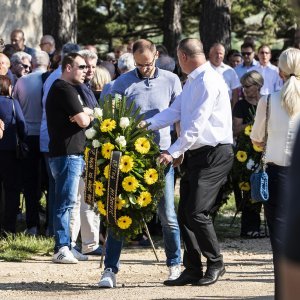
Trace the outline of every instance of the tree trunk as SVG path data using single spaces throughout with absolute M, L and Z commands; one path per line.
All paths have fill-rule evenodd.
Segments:
M 55 40 L 57 49 L 61 49 L 64 43 L 70 42 L 77 43 L 77 0 L 70 0 L 66 1 L 62 0 L 43 0 L 43 34 L 49 34 L 53 36 Z
M 163 36 L 163 45 L 168 49 L 169 55 L 175 57 L 176 55 L 176 48 L 179 41 L 181 37 L 182 31 L 181 20 L 181 16 L 182 0 L 165 0 L 163 8 L 164 15 L 163 24 L 164 29 Z
M 222 43 L 225 47 L 226 51 L 230 50 L 231 44 L 231 18 L 230 20 L 231 0 L 201 0 L 200 25 L 200 36 L 204 47 L 204 51 L 206 55 L 207 55 L 211 46 L 215 43 Z

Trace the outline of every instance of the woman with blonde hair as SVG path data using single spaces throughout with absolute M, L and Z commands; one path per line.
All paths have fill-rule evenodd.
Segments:
M 110 74 L 106 68 L 102 66 L 97 66 L 95 72 L 93 79 L 91 81 L 91 88 L 97 100 L 99 101 L 100 96 L 103 89 L 104 85 L 110 82 L 111 81 L 111 77 Z
M 275 282 L 275 299 L 279 299 L 279 295 L 280 289 L 279 284 L 280 282 L 278 269 L 279 259 L 281 255 L 282 241 L 281 234 L 286 222 L 285 213 L 285 198 L 287 187 L 287 176 L 289 169 L 293 147 L 298 127 L 300 116 L 300 50 L 295 48 L 289 48 L 280 54 L 278 66 L 280 71 L 280 75 L 284 81 L 283 90 L 273 93 L 270 97 L 268 106 L 267 96 L 261 98 L 258 104 L 254 123 L 251 134 L 252 143 L 258 146 L 263 146 L 266 142 L 266 153 L 267 171 L 269 178 L 269 199 L 264 205 L 269 229 L 273 255 Z M 268 126 L 267 135 L 265 137 L 265 131 L 266 121 Z

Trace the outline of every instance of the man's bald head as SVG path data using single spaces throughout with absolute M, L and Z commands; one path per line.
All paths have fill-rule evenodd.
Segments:
M 204 55 L 203 46 L 202 42 L 200 40 L 193 38 L 187 38 L 185 39 L 184 39 L 179 42 L 178 49 L 179 50 L 184 53 L 188 56 L 190 57 L 194 57 L 200 55 Z
M 143 53 L 149 51 L 155 54 L 156 52 L 156 48 L 155 44 L 151 41 L 146 39 L 140 39 L 135 42 L 134 42 L 133 46 L 132 51 L 133 54 L 138 53 L 142 54 Z

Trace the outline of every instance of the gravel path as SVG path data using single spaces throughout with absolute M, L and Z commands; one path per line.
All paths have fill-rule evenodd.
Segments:
M 227 239 L 221 245 L 227 272 L 216 284 L 206 287 L 187 286 L 181 287 L 165 287 L 162 283 L 167 277 L 168 271 L 163 262 L 165 256 L 163 250 L 159 247 L 158 252 L 161 262 L 157 263 L 151 249 L 124 248 L 121 258 L 121 269 L 117 276 L 117 289 L 98 289 L 96 284 L 100 277 L 99 258 L 91 256 L 89 261 L 80 263 L 76 265 L 60 265 L 52 263 L 50 257 L 36 257 L 32 260 L 21 263 L 0 262 L 0 299 L 6 300 L 15 299 L 29 300 L 40 299 L 78 299 L 82 300 L 89 299 L 169 299 L 217 299 L 255 299 L 266 300 L 273 299 L 273 272 L 269 239 L 245 240 Z

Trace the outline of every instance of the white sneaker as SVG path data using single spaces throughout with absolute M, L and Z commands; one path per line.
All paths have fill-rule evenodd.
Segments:
M 178 278 L 180 276 L 181 272 L 181 266 L 179 263 L 178 265 L 174 265 L 169 267 L 169 275 L 168 280 L 174 280 Z
M 98 284 L 99 287 L 102 288 L 111 288 L 116 287 L 116 277 L 115 273 L 113 273 L 111 268 L 107 268 L 109 269 L 105 269 L 103 273 L 99 283 Z
M 78 263 L 78 261 L 74 256 L 67 246 L 64 246 L 60 248 L 58 252 L 54 254 L 52 258 L 52 262 L 56 263 L 69 264 L 74 264 Z
M 71 251 L 71 252 L 75 258 L 79 261 L 86 261 L 88 260 L 88 256 L 81 253 L 74 248 L 72 246 Z

